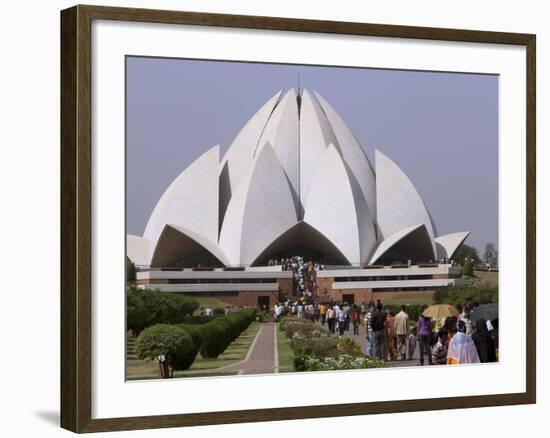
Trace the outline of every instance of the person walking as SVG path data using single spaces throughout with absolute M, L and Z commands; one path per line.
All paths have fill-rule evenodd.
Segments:
M 424 355 L 428 356 L 429 365 L 432 365 L 432 355 L 430 349 L 432 337 L 432 331 L 431 318 L 427 317 L 423 315 L 424 311 L 428 308 L 427 304 L 422 306 L 422 311 L 418 319 L 417 327 L 419 344 L 420 344 L 420 361 L 419 365 L 422 366 L 424 365 Z
M 386 361 L 385 348 L 385 328 L 384 324 L 385 320 L 385 314 L 383 311 L 383 306 L 381 302 L 377 303 L 376 310 L 372 316 L 372 320 L 371 323 L 373 332 L 374 348 L 374 356 L 382 361 Z
M 409 332 L 409 315 L 405 312 L 406 308 L 404 305 L 402 305 L 399 313 L 395 316 L 394 329 L 395 335 L 397 339 L 397 360 L 403 361 L 406 359 L 407 349 L 407 340 Z
M 322 302 L 319 306 L 319 312 L 321 321 L 321 325 L 324 327 L 326 320 L 327 306 L 323 303 Z
M 374 355 L 374 336 L 372 326 L 372 316 L 374 312 L 374 308 L 370 305 L 364 318 L 364 322 L 366 331 L 367 343 L 367 354 L 371 359 Z
M 346 302 L 344 302 L 342 308 L 345 318 L 345 331 L 349 331 L 350 319 L 351 308 L 349 304 Z
M 334 334 L 335 330 L 334 328 L 335 322 L 335 312 L 334 308 L 331 304 L 326 312 L 326 318 L 328 326 L 329 331 Z
M 347 321 L 347 316 L 342 307 L 336 306 L 337 308 L 336 312 L 336 316 L 338 327 L 340 337 L 341 336 L 343 336 L 346 329 Z
M 359 335 L 360 312 L 360 311 L 359 307 L 354 305 L 354 306 L 351 313 L 351 318 L 353 326 L 353 334 L 355 335 Z
M 385 331 L 386 351 L 390 362 L 396 360 L 396 337 L 394 327 L 395 329 L 395 317 L 393 311 L 390 311 L 386 316 L 384 325 L 385 327 Z

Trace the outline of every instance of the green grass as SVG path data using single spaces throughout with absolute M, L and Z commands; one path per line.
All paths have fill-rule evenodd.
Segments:
M 277 333 L 277 344 L 279 367 L 279 372 L 281 373 L 294 371 L 294 355 L 290 345 L 290 339 L 286 337 L 285 333 L 280 329 L 278 324 L 276 327 Z
M 203 358 L 199 355 L 191 367 L 189 371 L 214 369 L 237 362 L 244 359 L 260 327 L 260 323 L 256 322 L 252 322 L 248 328 L 232 343 L 227 348 L 221 355 L 216 358 Z
M 195 312 L 193 313 L 196 315 L 200 314 L 200 309 L 201 307 L 205 309 L 209 306 L 213 309 L 218 308 L 224 308 L 229 304 L 214 297 L 199 297 L 193 296 L 194 299 L 199 302 L 199 306 Z
M 476 278 L 476 284 L 481 285 L 481 284 L 485 284 L 489 286 L 490 287 L 498 287 L 499 274 L 498 272 L 478 271 L 474 271 L 474 274 Z
M 415 292 L 394 292 L 390 297 L 385 297 L 382 301 L 384 305 L 408 305 L 425 304 L 429 305 L 432 304 L 433 292 L 429 291 L 419 291 Z
M 260 323 L 256 322 L 252 322 L 248 328 L 232 343 L 227 348 L 218 358 L 202 358 L 199 354 L 190 369 L 185 371 L 178 371 L 174 372 L 174 377 L 199 377 L 219 375 L 229 375 L 233 373 L 216 372 L 216 369 L 240 361 L 244 359 L 260 327 Z M 135 352 L 135 338 L 128 334 L 126 352 L 127 379 L 131 380 L 159 378 L 159 369 L 157 361 L 140 360 Z

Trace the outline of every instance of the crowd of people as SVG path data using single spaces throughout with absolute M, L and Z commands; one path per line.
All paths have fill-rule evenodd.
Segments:
M 311 261 L 306 262 L 302 256 L 294 256 L 289 258 L 276 259 L 268 261 L 268 266 L 281 266 L 283 271 L 293 271 L 293 296 L 298 297 L 303 297 L 309 301 L 314 296 L 317 289 L 316 278 L 317 271 L 325 269 L 325 266 L 315 262 Z
M 302 299 L 292 302 L 276 303 L 274 309 L 276 320 L 285 314 L 303 317 L 327 327 L 330 332 L 343 336 L 348 332 L 359 336 L 359 326 L 364 325 L 366 330 L 367 344 L 367 355 L 385 362 L 412 360 L 418 347 L 419 351 L 419 365 L 437 365 L 496 362 L 498 358 L 498 319 L 491 321 L 480 318 L 475 319 L 475 307 L 468 302 L 463 306 L 458 306 L 457 314 L 437 321 L 423 315 L 428 306 L 424 305 L 417 322 L 412 324 L 404 306 L 396 313 L 386 310 L 380 300 L 355 305 L 344 302 L 318 303 Z
M 434 321 L 423 313 L 429 306 L 424 306 L 416 324 L 411 327 L 405 305 L 401 307 L 400 312 L 395 315 L 384 310 L 382 303 L 379 301 L 375 304 L 370 302 L 364 321 L 367 329 L 368 347 L 367 355 L 386 361 L 412 359 L 417 347 L 419 348 L 419 365 L 424 365 L 426 360 L 431 365 L 496 362 L 498 358 L 498 319 L 491 321 L 479 318 L 472 325 L 472 317 L 475 313 L 474 309 L 467 304 L 459 309 L 457 315 L 447 317 L 441 321 Z

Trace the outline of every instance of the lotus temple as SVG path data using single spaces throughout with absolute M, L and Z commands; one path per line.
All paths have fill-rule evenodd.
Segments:
M 439 235 L 427 207 L 412 182 L 393 160 L 376 149 L 373 166 L 350 129 L 331 105 L 316 92 L 292 89 L 274 94 L 245 124 L 222 158 L 218 144 L 199 157 L 174 180 L 159 199 L 148 221 L 143 236 L 127 235 L 127 256 L 138 266 L 137 281 L 139 285 L 177 293 L 218 297 L 225 302 L 239 306 L 271 305 L 299 294 L 296 272 L 285 267 L 285 261 L 300 256 L 303 260 L 315 263 L 315 281 L 308 285 L 308 294 L 315 300 L 339 300 L 358 303 L 396 292 L 411 291 L 428 291 L 460 281 L 461 271 L 451 263 L 454 254 L 469 235 L 467 231 Z

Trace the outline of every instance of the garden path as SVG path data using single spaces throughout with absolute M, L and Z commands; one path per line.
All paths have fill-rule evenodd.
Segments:
M 262 374 L 278 372 L 278 359 L 276 337 L 276 327 L 274 322 L 267 322 L 262 324 L 255 338 L 245 359 L 237 363 L 218 369 L 220 371 L 227 372 L 236 371 L 240 374 Z

